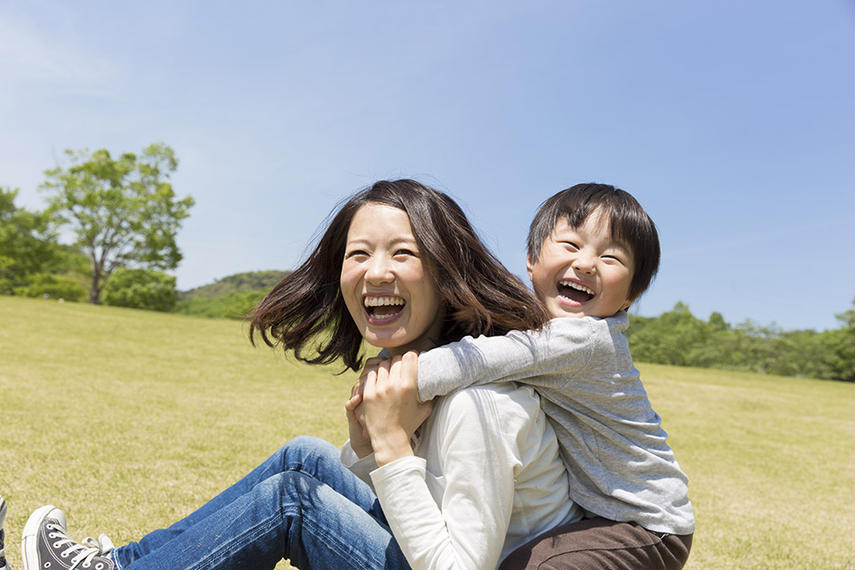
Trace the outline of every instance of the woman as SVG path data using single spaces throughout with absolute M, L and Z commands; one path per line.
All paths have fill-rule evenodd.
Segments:
M 65 517 L 53 506 L 40 507 L 30 518 L 24 530 L 24 568 L 168 569 L 271 568 L 284 557 L 299 568 L 495 568 L 503 556 L 532 537 L 561 523 L 581 519 L 580 510 L 569 501 L 566 475 L 559 459 L 554 433 L 545 421 L 532 389 L 507 385 L 466 389 L 441 399 L 433 408 L 412 404 L 414 355 L 406 353 L 469 336 L 541 327 L 547 316 L 521 283 L 505 270 L 480 242 L 459 207 L 445 195 L 411 180 L 381 181 L 350 199 L 337 213 L 307 261 L 277 285 L 255 309 L 250 332 L 312 364 L 340 361 L 353 370 L 360 369 L 362 340 L 383 349 L 394 360 L 368 376 L 362 409 L 348 405 L 351 439 L 342 452 L 315 438 L 296 438 L 236 484 L 181 521 L 114 550 L 106 539 L 77 543 L 67 536 Z

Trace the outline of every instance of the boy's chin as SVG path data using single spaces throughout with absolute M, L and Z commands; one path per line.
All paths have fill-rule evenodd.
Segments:
M 552 303 L 548 303 L 548 308 L 550 313 L 553 318 L 564 318 L 568 317 L 573 318 L 581 318 L 587 316 L 583 305 L 579 304 L 569 304 L 553 298 Z

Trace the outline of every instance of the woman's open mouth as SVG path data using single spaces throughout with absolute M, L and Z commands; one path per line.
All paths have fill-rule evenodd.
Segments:
M 594 291 L 585 286 L 575 282 L 567 280 L 563 280 L 559 282 L 557 287 L 559 296 L 567 299 L 575 303 L 581 304 L 590 301 L 595 295 Z
M 377 325 L 386 324 L 395 320 L 401 315 L 406 304 L 406 301 L 402 297 L 386 295 L 387 296 L 367 296 L 363 298 L 363 304 L 370 324 Z

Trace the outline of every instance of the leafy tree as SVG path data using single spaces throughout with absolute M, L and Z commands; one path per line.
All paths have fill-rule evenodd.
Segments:
M 0 293 L 11 294 L 14 288 L 26 285 L 31 275 L 52 270 L 59 263 L 62 256 L 61 247 L 57 244 L 55 231 L 51 225 L 49 215 L 43 212 L 33 212 L 17 207 L 14 202 L 18 191 L 0 187 Z
M 178 200 L 168 179 L 178 166 L 174 151 L 166 145 L 158 143 L 146 147 L 140 154 L 126 153 L 115 159 L 104 148 L 89 155 L 88 151 L 65 151 L 70 163 L 67 167 L 58 166 L 45 172 L 47 179 L 42 188 L 50 193 L 49 209 L 61 224 L 70 224 L 76 238 L 76 243 L 89 258 L 90 272 L 89 302 L 99 304 L 103 289 L 116 268 L 133 266 L 151 269 L 175 269 L 182 257 L 174 239 L 194 202 L 191 196 Z
M 175 277 L 154 270 L 118 268 L 104 288 L 104 302 L 109 305 L 168 312 L 174 308 L 177 300 L 176 281 Z
M 834 315 L 842 324 L 841 328 L 834 331 L 827 331 L 835 334 L 828 337 L 829 352 L 833 355 L 832 365 L 836 379 L 855 382 L 855 299 L 853 299 L 852 308 L 840 314 Z
M 852 308 L 836 317 L 844 324 L 840 329 L 817 332 L 813 330 L 782 331 L 776 326 L 763 326 L 749 320 L 732 327 L 725 321 L 720 313 L 712 313 L 707 322 L 693 316 L 685 303 L 678 302 L 672 310 L 653 318 L 634 316 L 627 335 L 634 358 L 640 361 L 678 365 L 752 371 L 762 373 L 851 381 L 855 381 L 855 300 Z

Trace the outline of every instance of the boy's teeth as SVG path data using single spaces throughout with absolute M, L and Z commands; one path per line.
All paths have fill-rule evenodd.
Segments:
M 375 307 L 382 306 L 399 305 L 403 306 L 405 303 L 403 299 L 399 297 L 387 296 L 381 297 L 366 297 L 364 300 L 364 307 Z
M 569 281 L 563 281 L 563 280 L 559 282 L 560 285 L 572 288 L 586 293 L 593 296 L 595 294 L 594 291 L 582 285 L 575 282 Z

